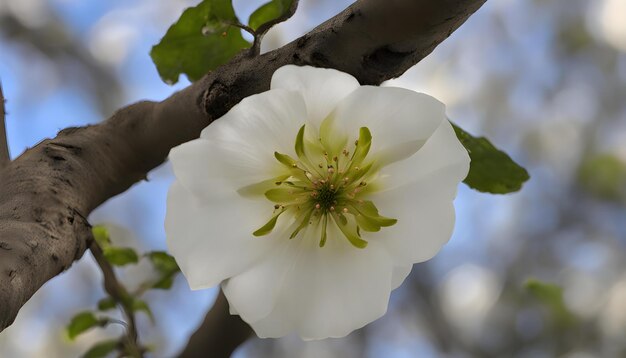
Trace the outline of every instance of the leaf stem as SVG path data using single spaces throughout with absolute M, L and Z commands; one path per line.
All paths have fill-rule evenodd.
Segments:
M 143 351 L 140 346 L 139 341 L 135 318 L 133 310 L 131 297 L 125 287 L 119 282 L 111 265 L 104 256 L 102 249 L 95 240 L 92 240 L 89 248 L 92 254 L 103 274 L 105 291 L 120 305 L 127 320 L 127 325 L 126 336 L 128 353 L 133 357 L 143 357 Z

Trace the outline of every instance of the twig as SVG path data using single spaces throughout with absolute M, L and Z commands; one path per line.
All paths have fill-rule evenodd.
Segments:
M 101 247 L 93 239 L 89 248 L 94 258 L 98 264 L 103 274 L 105 291 L 121 306 L 128 322 L 128 326 L 126 331 L 128 344 L 129 353 L 134 357 L 144 357 L 139 342 L 138 335 L 131 297 L 124 286 L 119 282 L 111 265 L 105 258 Z
M 5 99 L 3 93 L 2 86 L 0 82 L 0 169 L 4 168 L 10 161 L 10 158 L 6 133 L 5 116 L 6 116 L 5 105 Z

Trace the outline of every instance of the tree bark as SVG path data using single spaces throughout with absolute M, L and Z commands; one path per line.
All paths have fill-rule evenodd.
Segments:
M 273 72 L 282 65 L 291 64 L 333 68 L 352 74 L 363 84 L 378 84 L 385 80 L 398 76 L 427 55 L 487 0 L 361 0 L 297 40 L 277 50 L 260 56 L 252 57 L 242 54 L 188 87 L 161 102 L 140 102 L 118 110 L 112 117 L 97 125 L 64 129 L 53 139 L 46 139 L 7 165 L 0 173 L 0 310 L 0 330 L 11 324 L 22 306 L 45 282 L 67 269 L 82 256 L 92 239 L 90 226 L 86 218 L 92 210 L 108 199 L 126 190 L 135 183 L 145 178 L 149 171 L 163 162 L 172 147 L 198 137 L 201 130 L 223 114 L 245 97 L 268 89 Z

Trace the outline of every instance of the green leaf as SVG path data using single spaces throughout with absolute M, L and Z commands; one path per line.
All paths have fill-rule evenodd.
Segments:
M 92 312 L 81 312 L 74 316 L 71 320 L 67 328 L 68 335 L 71 340 L 75 339 L 77 336 L 94 327 L 98 326 L 102 327 L 108 323 L 108 319 L 100 319 L 96 318 Z
M 170 27 L 165 35 L 158 44 L 153 47 L 150 54 L 162 79 L 168 84 L 172 84 L 178 81 L 180 74 L 186 74 L 191 81 L 197 80 L 210 71 L 227 62 L 239 52 L 251 45 L 242 37 L 240 28 L 233 25 L 239 23 L 234 11 L 230 0 L 204 0 L 199 5 L 185 10 L 177 22 Z
M 167 253 L 162 251 L 154 251 L 146 254 L 145 255 L 151 262 L 154 267 L 161 275 L 157 281 L 150 284 L 150 288 L 161 289 L 170 289 L 174 280 L 174 276 L 181 270 L 173 257 Z
M 145 313 L 150 319 L 153 324 L 154 324 L 155 320 L 154 316 L 149 306 L 145 301 L 138 299 L 134 299 L 132 303 L 132 309 L 134 312 L 141 311 Z
M 582 186 L 591 193 L 603 199 L 618 201 L 626 199 L 626 164 L 613 154 L 600 154 L 584 159 L 579 170 L 579 176 Z
M 153 251 L 146 254 L 146 256 L 151 262 L 157 271 L 165 274 L 173 272 L 176 272 L 180 270 L 175 260 L 172 256 L 165 252 L 161 251 Z
M 248 23 L 250 27 L 256 31 L 260 29 L 262 25 L 267 24 L 270 26 L 264 26 L 266 32 L 271 26 L 272 26 L 287 19 L 292 16 L 296 9 L 297 4 L 297 0 L 273 0 L 267 3 L 266 3 L 253 12 L 250 16 Z
M 103 311 L 109 310 L 115 308 L 117 304 L 115 300 L 110 297 L 109 297 L 99 300 L 97 304 L 98 310 Z
M 103 250 L 104 255 L 108 262 L 113 265 L 120 266 L 124 266 L 130 264 L 134 264 L 138 262 L 138 256 L 134 249 L 125 247 L 108 247 Z
M 514 192 L 520 190 L 523 183 L 529 179 L 528 172 L 516 163 L 505 153 L 494 147 L 490 141 L 483 137 L 474 137 L 457 126 L 452 124 L 458 138 L 461 142 L 468 152 L 471 159 L 470 169 L 468 174 L 464 181 L 469 187 L 481 192 L 486 192 L 494 194 L 504 194 Z
M 549 308 L 557 324 L 562 325 L 571 325 L 575 320 L 574 315 L 570 312 L 565 304 L 563 297 L 563 289 L 557 285 L 543 282 L 536 279 L 528 279 L 524 286 L 526 290 L 534 297 Z
M 94 237 L 94 239 L 99 246 L 103 248 L 110 246 L 111 244 L 110 236 L 107 229 L 103 226 L 102 225 L 98 225 L 93 227 L 92 228 L 92 233 Z
M 169 275 L 163 277 L 153 284 L 151 287 L 155 289 L 166 289 L 164 290 L 170 289 L 173 284 L 174 280 L 174 279 L 173 275 Z
M 100 358 L 105 357 L 117 349 L 121 346 L 118 340 L 108 340 L 97 343 L 88 350 L 83 356 L 83 358 Z

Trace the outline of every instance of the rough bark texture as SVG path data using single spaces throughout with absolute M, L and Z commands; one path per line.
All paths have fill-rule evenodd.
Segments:
M 55 139 L 47 139 L 27 151 L 0 171 L 0 323 L 1 330 L 13 322 L 21 306 L 48 280 L 67 269 L 76 260 L 82 256 L 91 239 L 90 225 L 85 218 L 94 208 L 146 177 L 147 173 L 165 160 L 170 148 L 197 137 L 202 129 L 225 113 L 244 97 L 267 90 L 274 70 L 286 64 L 310 65 L 338 69 L 353 75 L 363 84 L 378 84 L 383 81 L 398 76 L 427 55 L 487 0 L 361 0 L 304 36 L 280 49 L 258 57 L 240 56 L 187 88 L 160 102 L 140 102 L 117 111 L 112 117 L 98 125 L 62 130 Z

